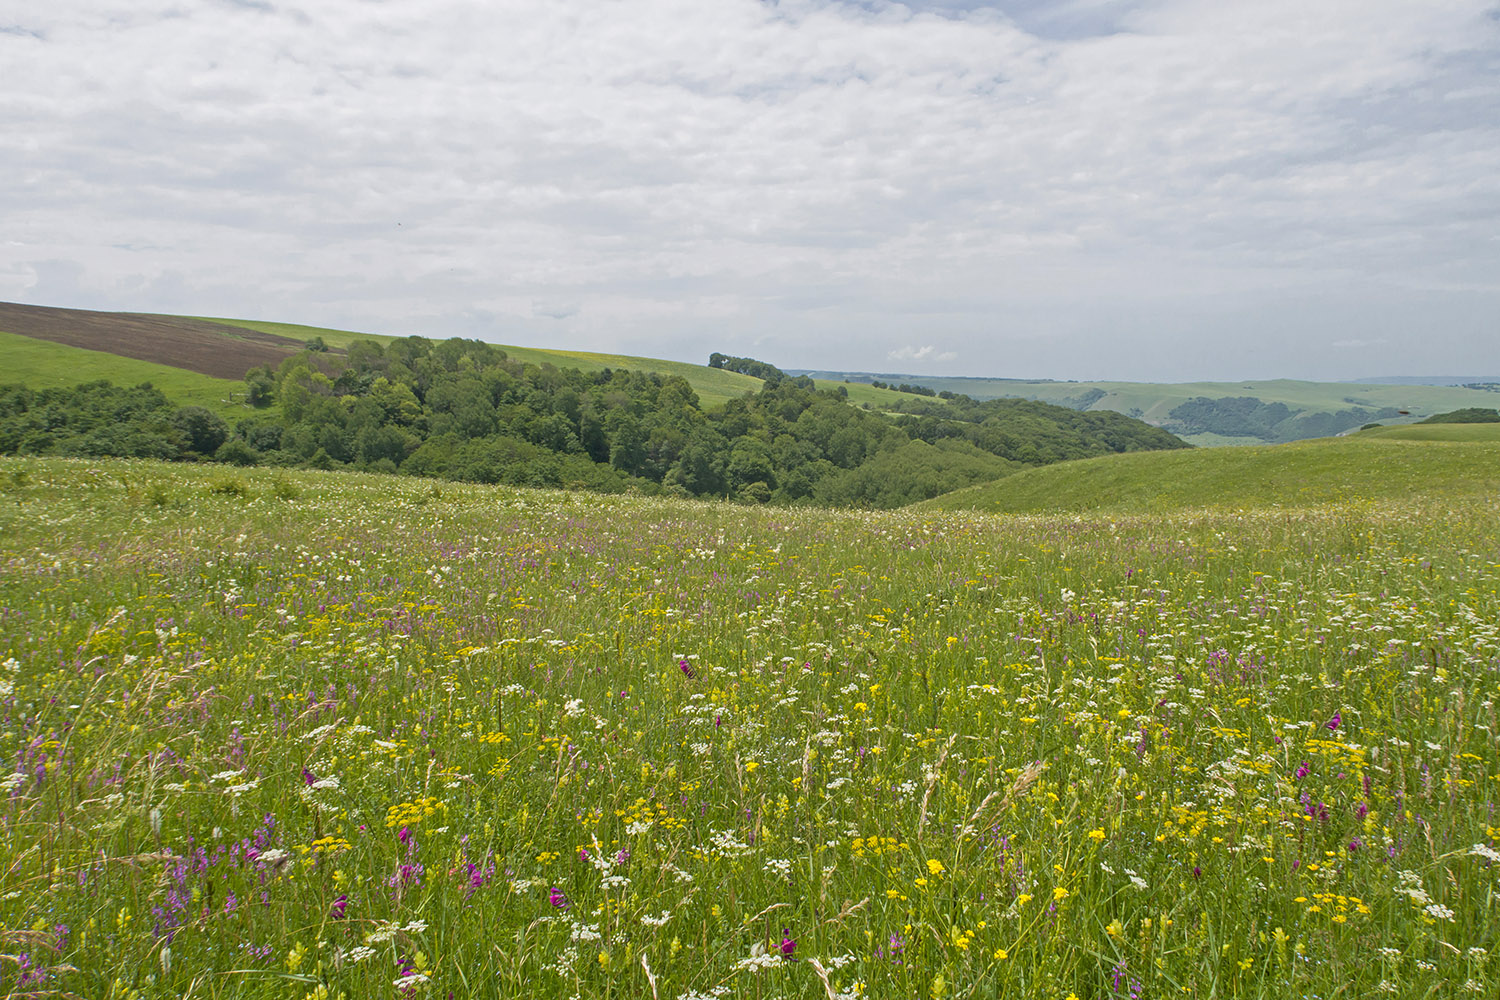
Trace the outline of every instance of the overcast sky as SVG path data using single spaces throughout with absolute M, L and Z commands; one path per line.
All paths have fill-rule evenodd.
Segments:
M 51 305 L 228 316 L 704 360 L 710 351 L 750 355 L 787 367 L 1026 377 L 1166 380 L 1500 373 L 1500 5 L 1491 0 L 923 0 L 902 5 L 878 0 L 18 0 L 0 5 L 0 299 Z

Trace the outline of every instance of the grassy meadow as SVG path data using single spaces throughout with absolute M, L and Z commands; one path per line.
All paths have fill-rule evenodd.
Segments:
M 1494 492 L 1241 511 L 1000 517 L 939 511 L 829 512 L 489 488 L 389 477 L 128 462 L 0 459 L 0 993 L 105 998 L 647 997 L 670 998 L 1040 997 L 1045 998 L 1495 996 L 1499 925 L 1500 519 Z
M 255 412 L 244 403 L 245 387 L 243 382 L 226 380 L 183 369 L 8 333 L 0 332 L 0 384 L 22 383 L 32 389 L 68 387 L 103 379 L 121 386 L 131 386 L 149 382 L 180 406 L 195 405 L 211 410 L 232 423 Z
M 921 505 L 926 508 L 1012 514 L 1069 513 L 1087 512 L 1125 514 L 1172 513 L 1200 508 L 1230 511 L 1314 506 L 1332 503 L 1357 506 L 1375 501 L 1411 505 L 1417 509 L 1458 497 L 1492 498 L 1500 494 L 1500 424 L 1432 424 L 1377 428 L 1348 436 L 1251 447 L 1111 455 L 1027 469 L 995 481 L 937 496 Z

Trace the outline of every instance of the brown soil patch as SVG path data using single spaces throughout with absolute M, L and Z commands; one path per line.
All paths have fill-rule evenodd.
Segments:
M 182 317 L 127 313 L 101 312 L 0 302 L 0 331 L 161 364 L 226 379 L 241 380 L 249 369 L 266 363 L 275 368 L 287 357 L 304 349 L 303 342 L 244 328 Z

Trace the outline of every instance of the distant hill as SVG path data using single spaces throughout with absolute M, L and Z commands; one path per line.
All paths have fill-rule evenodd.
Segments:
M 381 336 L 283 323 L 82 311 L 10 304 L 0 311 L 0 372 L 14 371 L 16 381 L 0 384 L 0 453 L 137 457 L 406 473 L 464 480 L 619 491 L 670 492 L 759 503 L 891 508 L 1045 463 L 1108 453 L 1186 446 L 1169 433 L 1115 412 L 1088 413 L 1034 401 L 937 399 L 932 392 L 784 377 L 772 366 L 756 363 L 767 379 L 723 368 L 631 356 L 513 347 L 463 339 Z M 183 405 L 194 392 L 204 408 Z M 215 376 L 238 372 L 240 381 Z
M 8 333 L 0 333 L 0 384 L 22 383 L 35 389 L 63 388 L 99 380 L 108 380 L 127 387 L 148 382 L 180 406 L 202 406 L 229 420 L 248 415 L 251 411 L 245 406 L 246 384 L 240 379 L 223 379 L 180 368 Z
M 921 504 L 918 508 L 1020 514 L 1067 512 L 1156 513 L 1199 508 L 1255 509 L 1269 507 L 1300 507 L 1334 501 L 1399 501 L 1415 495 L 1493 496 L 1500 491 L 1500 424 L 1383 427 L 1351 436 L 1273 446 L 1122 454 L 1068 462 L 1026 470 L 997 481 L 950 493 Z
M 1500 410 L 1493 408 L 1475 408 L 1471 407 L 1445 413 L 1436 414 L 1419 422 L 1425 424 L 1461 424 L 1484 423 L 1500 423 Z
M 665 376 L 678 376 L 687 380 L 705 407 L 714 408 L 745 393 L 758 391 L 763 381 L 751 376 L 692 363 L 629 355 L 497 344 L 512 358 L 527 363 L 596 372 L 609 368 L 648 372 Z M 211 322 L 252 329 L 296 339 L 300 342 L 319 337 L 332 348 L 344 349 L 359 340 L 373 340 L 384 345 L 402 338 L 286 323 L 202 317 Z M 867 383 L 855 383 L 844 387 L 850 402 L 878 409 L 890 409 L 902 400 L 902 394 L 893 390 L 877 388 Z M 813 379 L 819 388 L 831 389 L 841 385 L 841 380 Z
M 83 310 L 0 302 L 0 332 L 154 364 L 224 380 L 240 381 L 249 369 L 262 365 L 279 366 L 285 359 L 303 351 L 310 340 L 320 339 L 335 357 L 359 340 L 371 340 L 384 345 L 403 338 L 298 324 L 236 319 Z M 688 363 L 632 356 L 499 345 L 508 355 L 523 362 L 592 371 L 619 368 L 686 377 L 705 406 L 713 407 L 759 388 L 762 380 Z M 866 386 L 856 401 L 886 406 L 899 395 Z M 9 349 L 0 343 L 0 381 L 4 381 Z M 121 373 L 115 381 L 131 377 Z M 70 384 L 89 380 L 81 377 Z
M 1437 413 L 1471 407 L 1494 407 L 1500 399 L 1500 382 L 1476 381 L 1463 386 L 1286 380 L 1176 383 L 1086 382 L 796 370 L 788 373 L 855 382 L 911 383 L 942 393 L 960 393 L 976 399 L 1015 398 L 1033 399 L 1082 410 L 1111 410 L 1136 417 L 1200 446 L 1280 443 L 1351 432 L 1370 422 L 1408 423 Z
M 1355 384 L 1412 385 L 1445 386 L 1500 385 L 1500 375 L 1480 376 L 1473 375 L 1455 376 L 1443 376 L 1394 376 L 1354 379 L 1348 381 Z
M 0 302 L 0 331 L 72 347 L 112 354 L 231 380 L 241 380 L 250 368 L 267 364 L 273 366 L 304 349 L 303 341 L 249 328 L 187 317 L 80 310 Z

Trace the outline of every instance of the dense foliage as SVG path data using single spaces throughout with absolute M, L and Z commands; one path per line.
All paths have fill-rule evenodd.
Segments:
M 948 394 L 943 402 L 921 400 L 901 401 L 897 425 L 914 438 L 931 442 L 961 439 L 988 453 L 1029 465 L 1049 464 L 1060 461 L 1116 453 L 1189 447 L 1169 432 L 1114 411 L 1082 411 L 1031 400 L 1009 398 L 979 401 L 963 395 Z
M 1356 405 L 1344 410 L 1310 412 L 1294 411 L 1282 402 L 1267 403 L 1254 396 L 1213 398 L 1196 397 L 1173 408 L 1165 425 L 1174 433 L 1188 435 L 1210 433 L 1232 437 L 1250 437 L 1273 443 L 1333 435 L 1361 426 L 1368 421 L 1397 417 L 1401 411 L 1391 407 L 1375 408 Z
M 1418 491 L 1397 501 L 1170 517 L 967 517 L 929 513 L 808 511 L 438 484 L 407 478 L 109 461 L 0 459 L 0 802 L 0 994 L 126 1000 L 422 1000 L 586 997 L 598 1000 L 1060 1000 L 1494 998 L 1500 977 L 1500 764 L 1494 745 L 1500 696 L 1500 505 Z
M 36 394 L 14 386 L 0 399 L 0 453 L 217 459 L 223 462 L 394 472 L 478 482 L 720 497 L 759 503 L 894 507 L 1006 475 L 1022 466 L 1122 451 L 1183 446 L 1169 434 L 1118 414 L 1078 412 L 1034 402 L 913 399 L 923 410 L 894 416 L 850 405 L 839 390 L 819 391 L 807 378 L 782 378 L 707 412 L 684 378 L 621 370 L 585 371 L 522 364 L 492 345 L 474 341 L 409 338 L 385 346 L 369 341 L 354 344 L 336 368 L 327 355 L 308 352 L 247 374 L 247 397 L 263 408 L 229 428 L 200 407 L 177 411 L 151 388 L 118 389 L 103 383 Z
M 774 384 L 790 378 L 785 372 L 773 365 L 753 358 L 729 356 L 714 351 L 709 357 L 709 367 L 752 376 Z M 795 380 L 804 387 L 809 387 L 813 384 L 810 379 L 803 377 Z
M 200 406 L 175 407 L 162 392 L 147 384 L 129 388 L 117 387 L 106 381 L 96 381 L 69 388 L 29 389 L 22 385 L 0 385 L 0 454 L 133 457 L 167 459 L 212 456 L 229 435 L 224 420 Z
M 926 386 L 910 384 L 905 382 L 895 385 L 879 380 L 873 380 L 870 384 L 876 388 L 883 388 L 902 393 L 933 397 L 940 395 L 936 391 Z M 943 398 L 952 398 L 954 394 L 950 393 L 944 393 Z
M 1500 410 L 1474 407 L 1469 407 L 1434 415 L 1418 422 L 1426 424 L 1447 423 L 1489 423 L 1500 422 Z

